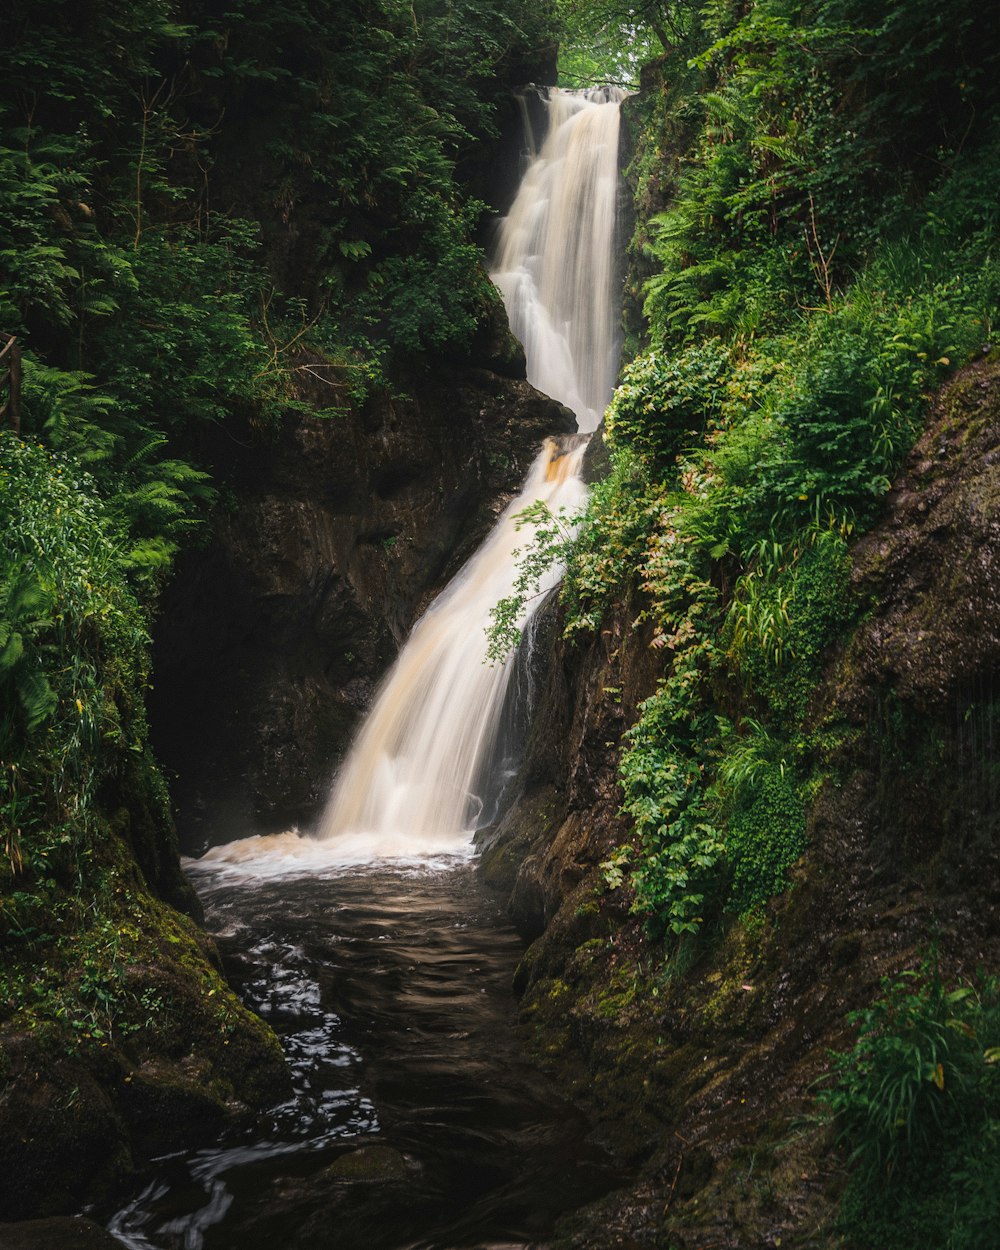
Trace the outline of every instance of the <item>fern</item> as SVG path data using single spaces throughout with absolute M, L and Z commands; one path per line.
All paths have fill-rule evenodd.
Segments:
M 0 687 L 6 686 L 16 699 L 23 712 L 26 730 L 31 733 L 44 723 L 55 709 L 57 698 L 40 666 L 34 638 L 45 626 L 55 601 L 54 593 L 42 586 L 38 578 L 21 564 L 9 569 L 0 582 Z

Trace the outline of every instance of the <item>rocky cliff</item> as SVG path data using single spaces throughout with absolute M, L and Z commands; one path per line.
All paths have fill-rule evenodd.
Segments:
M 294 411 L 277 431 L 218 449 L 233 504 L 216 512 L 207 545 L 185 556 L 165 596 L 155 645 L 156 681 L 151 710 L 157 749 L 175 779 L 180 830 L 189 843 L 310 820 L 321 806 L 335 768 L 379 680 L 419 612 L 476 547 L 523 478 L 545 435 L 574 429 L 573 414 L 534 391 L 524 380 L 524 360 L 499 311 L 465 360 L 444 361 L 436 370 L 403 377 L 394 394 L 380 389 L 361 407 L 327 418 Z M 308 368 L 301 370 L 300 399 L 328 406 L 328 387 Z
M 995 354 L 961 371 L 943 390 L 878 522 L 853 550 L 852 586 L 865 608 L 854 634 L 829 662 L 810 715 L 828 741 L 828 778 L 808 813 L 809 847 L 793 870 L 793 886 L 753 925 L 730 918 L 668 960 L 628 913 L 626 890 L 609 888 L 598 865 L 626 834 L 616 810 L 615 745 L 656 678 L 658 662 L 625 603 L 585 649 L 556 642 L 548 692 L 520 803 L 488 837 L 482 869 L 511 898 L 511 913 L 531 943 L 517 976 L 524 1013 L 540 1053 L 592 1109 L 601 1136 L 640 1167 L 639 1184 L 568 1222 L 568 1245 L 601 1247 L 643 1245 L 760 1247 L 835 1244 L 831 1220 L 845 1177 L 828 1122 L 818 1115 L 813 1095 L 827 1074 L 829 1049 L 850 1041 L 845 1014 L 873 1001 L 882 977 L 916 966 L 933 941 L 947 980 L 1000 966 L 996 925 L 998 824 L 996 747 L 1000 546 L 1000 362 Z

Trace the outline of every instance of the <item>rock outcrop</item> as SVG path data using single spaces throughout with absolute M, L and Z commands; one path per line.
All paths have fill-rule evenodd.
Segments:
M 499 308 L 467 360 L 442 362 L 437 370 L 401 378 L 397 394 L 378 390 L 361 408 L 326 417 L 291 411 L 276 431 L 213 449 L 231 504 L 215 514 L 209 543 L 183 557 L 165 597 L 157 634 L 151 716 L 158 753 L 171 773 L 181 835 L 193 847 L 201 837 L 222 837 L 309 820 L 322 804 L 330 779 L 373 690 L 420 611 L 479 544 L 505 503 L 516 491 L 545 436 L 576 428 L 571 414 L 524 382 L 524 360 Z M 332 403 L 319 360 L 302 359 L 300 398 L 319 409 Z

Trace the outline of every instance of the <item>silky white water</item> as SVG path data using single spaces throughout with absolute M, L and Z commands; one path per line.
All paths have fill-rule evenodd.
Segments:
M 580 439 L 567 445 L 548 439 L 520 494 L 507 508 L 487 540 L 420 619 L 395 664 L 341 772 L 320 829 L 320 836 L 344 843 L 359 836 L 377 854 L 404 852 L 415 843 L 431 853 L 446 848 L 476 829 L 481 803 L 475 789 L 484 763 L 490 757 L 513 663 L 491 665 L 485 662 L 490 613 L 500 599 L 511 595 L 517 570 L 515 552 L 528 538 L 518 527 L 518 513 L 538 499 L 555 512 L 565 507 L 572 513 L 583 503 L 585 489 L 578 476 L 584 445 Z M 554 585 L 558 575 L 553 569 L 548 584 Z
M 518 568 L 515 552 L 530 537 L 519 526 L 518 515 L 531 503 L 542 500 L 554 512 L 579 510 L 587 493 L 578 473 L 587 440 L 580 436 L 546 440 L 518 497 L 511 502 L 484 543 L 418 621 L 385 680 L 339 774 L 315 838 L 301 838 L 296 832 L 247 838 L 212 849 L 193 866 L 197 872 L 249 872 L 258 876 L 321 872 L 327 866 L 365 864 L 376 858 L 417 859 L 424 863 L 435 857 L 470 854 L 482 804 L 478 791 L 493 748 L 513 666 L 512 657 L 500 665 L 487 663 L 487 631 L 495 604 L 512 593 Z M 557 583 L 560 571 L 554 568 L 522 615 L 522 625 L 548 589 Z
M 525 347 L 528 380 L 542 391 L 566 404 L 576 413 L 581 431 L 594 431 L 611 396 L 618 366 L 620 297 L 616 243 L 620 102 L 627 93 L 615 87 L 583 92 L 549 91 L 547 103 L 549 125 L 541 151 L 529 166 L 508 217 L 502 223 L 492 278 L 503 294 L 513 332 Z
M 482 821 L 484 794 L 514 662 L 490 665 L 485 656 L 492 608 L 515 589 L 519 552 L 531 539 L 519 525 L 517 516 L 534 501 L 543 500 L 554 513 L 579 511 L 587 494 L 579 474 L 587 438 L 547 439 L 518 497 L 506 509 L 487 540 L 420 619 L 383 684 L 340 771 L 314 839 L 293 833 L 246 839 L 212 850 L 199 862 L 202 870 L 264 875 L 320 872 L 327 866 L 365 864 L 380 858 L 427 861 L 472 853 L 471 835 Z M 619 101 L 624 93 L 611 89 L 584 93 L 549 91 L 547 137 L 527 170 L 509 216 L 502 222 L 494 279 L 505 300 L 513 331 L 524 343 L 529 381 L 576 411 L 581 430 L 593 431 L 610 397 L 617 366 L 615 264 Z M 523 625 L 562 573 L 554 568 L 540 594 L 525 606 Z

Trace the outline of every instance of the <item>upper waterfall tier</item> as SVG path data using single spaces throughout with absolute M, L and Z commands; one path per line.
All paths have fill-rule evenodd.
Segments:
M 509 215 L 502 221 L 492 278 L 504 297 L 512 331 L 525 347 L 528 380 L 539 389 L 570 407 L 576 414 L 581 432 L 595 429 L 612 394 L 618 364 L 620 292 L 617 239 L 619 104 L 627 93 L 616 87 L 580 92 L 550 89 L 547 100 L 548 128 L 544 145 L 528 168 Z

